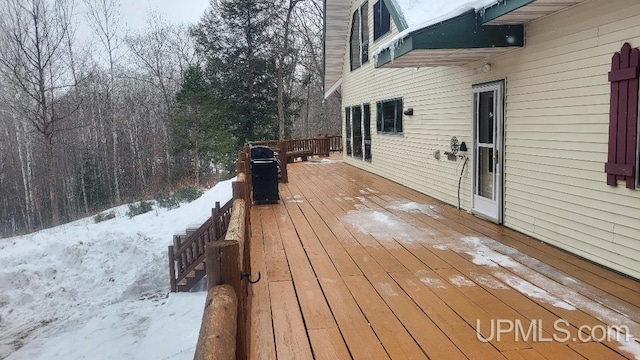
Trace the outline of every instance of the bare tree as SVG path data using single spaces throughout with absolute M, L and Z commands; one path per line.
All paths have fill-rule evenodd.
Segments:
M 65 68 L 65 39 L 69 30 L 73 3 L 68 0 L 3 0 L 4 15 L 0 20 L 0 35 L 3 39 L 3 49 L 0 53 L 0 71 L 12 86 L 27 98 L 21 110 L 36 131 L 40 134 L 45 146 L 45 162 L 49 199 L 51 222 L 56 225 L 59 221 L 59 203 L 56 190 L 57 174 L 53 166 L 55 149 L 54 144 L 55 136 L 61 131 L 65 130 L 64 121 L 73 113 L 58 111 L 59 101 L 74 83 Z
M 129 62 L 133 66 L 128 77 L 132 80 L 145 82 L 153 86 L 159 93 L 162 99 L 159 125 L 164 144 L 168 143 L 170 135 L 168 131 L 168 123 L 175 105 L 175 95 L 179 89 L 183 75 L 187 68 L 197 62 L 195 46 L 185 27 L 168 24 L 165 19 L 158 14 L 153 14 L 148 21 L 147 28 L 142 32 L 128 36 L 126 42 L 131 57 Z M 165 147 L 164 152 L 167 180 L 171 179 L 171 157 L 168 147 Z
M 121 203 L 120 178 L 119 143 L 117 118 L 114 109 L 114 95 L 115 73 L 117 51 L 120 45 L 118 34 L 119 14 L 120 4 L 119 0 L 85 0 L 88 21 L 103 47 L 107 58 L 108 73 L 109 77 L 106 86 L 106 101 L 107 103 L 106 116 L 109 122 L 112 126 L 112 135 L 113 177 L 113 183 L 116 203 Z

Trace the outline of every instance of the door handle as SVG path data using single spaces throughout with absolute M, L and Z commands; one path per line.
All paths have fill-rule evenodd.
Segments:
M 495 153 L 494 159 L 494 163 L 497 164 L 498 164 L 499 160 L 499 151 L 498 149 L 494 149 L 494 155 Z

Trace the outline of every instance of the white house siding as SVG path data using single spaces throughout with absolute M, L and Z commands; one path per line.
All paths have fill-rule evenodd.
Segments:
M 433 158 L 434 150 L 447 151 L 451 137 L 456 136 L 471 147 L 472 111 L 471 85 L 504 78 L 506 86 L 505 123 L 505 226 L 512 228 L 640 279 L 640 190 L 627 190 L 622 183 L 617 187 L 607 186 L 604 164 L 607 160 L 609 93 L 608 73 L 612 56 L 627 41 L 634 47 L 640 47 L 640 3 L 636 0 L 595 0 L 586 2 L 526 25 L 526 48 L 506 53 L 491 59 L 492 68 L 489 73 L 474 74 L 473 69 L 484 64 L 478 63 L 463 67 L 447 67 L 411 69 L 374 69 L 373 61 L 350 73 L 348 54 L 345 61 L 342 89 L 343 107 L 371 103 L 372 164 L 345 156 L 345 161 L 456 206 L 458 178 L 462 163 Z M 404 116 L 404 134 L 400 136 L 376 134 L 376 101 L 403 97 L 404 108 L 414 107 L 414 116 Z M 462 188 L 462 207 L 469 210 L 471 190 L 471 167 L 465 170 Z M 369 46 L 372 52 L 384 38 Z

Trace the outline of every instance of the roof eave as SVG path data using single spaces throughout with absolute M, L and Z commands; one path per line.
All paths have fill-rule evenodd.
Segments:
M 394 55 L 392 60 L 391 50 L 387 49 L 381 52 L 376 59 L 375 66 L 380 67 L 397 59 L 414 50 L 455 50 L 492 48 L 501 48 L 510 49 L 524 46 L 525 39 L 524 25 L 519 24 L 513 25 L 482 25 L 481 20 L 473 10 L 449 20 L 411 32 L 393 51 Z
M 490 7 L 485 9 L 482 13 L 482 24 L 485 24 L 489 22 L 507 14 L 522 7 L 531 4 L 537 0 L 508 0 L 510 1 L 500 2 Z
M 323 90 L 325 91 L 339 79 L 342 75 L 345 48 L 347 43 L 351 3 L 340 0 L 323 0 L 324 10 L 323 43 Z

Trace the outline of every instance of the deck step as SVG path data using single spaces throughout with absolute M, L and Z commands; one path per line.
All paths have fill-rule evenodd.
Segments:
M 185 292 L 190 290 L 194 286 L 206 275 L 206 271 L 204 269 L 204 265 L 202 265 L 202 269 L 197 268 L 189 273 L 189 274 L 177 284 L 177 292 Z

